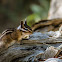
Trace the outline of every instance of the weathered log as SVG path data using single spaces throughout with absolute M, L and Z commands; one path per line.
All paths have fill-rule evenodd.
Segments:
M 38 55 L 40 53 L 46 50 L 45 49 L 47 48 L 47 46 L 51 46 L 51 45 L 49 45 L 50 43 L 53 44 L 53 43 L 62 43 L 62 39 L 61 38 L 57 38 L 57 39 L 55 38 L 54 39 L 52 37 L 50 38 L 49 37 L 43 34 L 39 34 L 39 32 L 35 33 L 35 35 L 32 35 L 33 36 L 33 38 L 32 37 L 29 40 L 22 40 L 23 43 L 22 45 L 17 44 L 16 43 L 13 45 L 6 49 L 2 48 L 0 49 L 0 62 L 19 62 L 19 61 L 21 62 L 22 61 L 23 62 L 23 61 L 29 61 L 35 59 L 36 55 Z M 1 49 L 3 49 L 2 51 Z M 34 33 L 33 34 L 34 34 Z M 36 36 L 36 37 L 35 36 Z M 34 39 L 33 39 L 34 38 Z M 44 46 L 44 47 L 43 47 Z M 44 49 L 45 48 L 45 49 Z M 33 58 L 34 57 L 34 58 Z

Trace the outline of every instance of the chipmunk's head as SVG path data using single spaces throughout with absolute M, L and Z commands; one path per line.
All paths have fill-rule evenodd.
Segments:
M 22 31 L 22 37 L 24 38 L 28 38 L 31 33 L 32 35 L 32 31 L 31 26 L 30 28 L 27 24 L 27 21 L 25 20 L 26 21 L 21 21 L 21 23 L 19 27 L 17 29 L 21 31 Z

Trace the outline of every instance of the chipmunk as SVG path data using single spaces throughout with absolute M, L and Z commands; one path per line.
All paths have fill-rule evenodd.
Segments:
M 2 32 L 2 34 L 0 38 L 0 46 L 1 46 L 5 45 L 3 46 L 7 48 L 12 45 L 16 42 L 16 43 L 20 43 L 20 39 L 21 40 L 27 36 L 30 36 L 28 35 L 32 34 L 32 29 L 28 26 L 26 20 L 24 23 L 22 20 L 20 26 L 15 29 L 13 28 L 6 29 L 6 30 Z

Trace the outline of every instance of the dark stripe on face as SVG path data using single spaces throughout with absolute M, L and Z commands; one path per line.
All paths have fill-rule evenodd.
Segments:
M 23 28 L 23 21 L 21 21 L 21 28 Z
M 25 32 L 32 32 L 26 28 L 22 28 L 24 29 L 20 29 L 20 31 Z
M 27 26 L 29 25 L 24 24 L 24 26 L 32 31 L 31 27 Z

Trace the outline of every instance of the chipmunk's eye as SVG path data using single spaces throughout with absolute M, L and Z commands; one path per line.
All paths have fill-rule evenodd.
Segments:
M 28 30 L 26 27 L 25 30 Z

